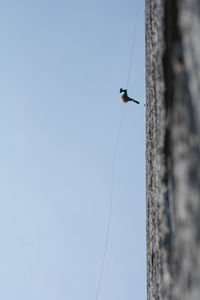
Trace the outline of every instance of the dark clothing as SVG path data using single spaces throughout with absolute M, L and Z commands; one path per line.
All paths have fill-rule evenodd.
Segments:
M 120 92 L 121 94 L 121 92 L 125 93 L 122 95 L 121 100 L 125 103 L 126 103 L 131 101 L 136 103 L 139 104 L 139 102 L 129 97 L 128 98 L 127 90 L 126 89 L 122 89 L 121 87 Z

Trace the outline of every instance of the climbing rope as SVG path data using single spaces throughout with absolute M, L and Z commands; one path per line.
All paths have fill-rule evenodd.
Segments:
M 99 278 L 97 289 L 96 298 L 96 300 L 98 300 L 104 269 L 107 251 L 108 247 L 110 231 L 111 227 L 112 212 L 113 204 L 113 193 L 114 179 L 116 163 L 117 153 L 120 137 L 122 127 L 125 115 L 126 109 L 126 104 L 123 109 L 117 136 L 114 149 L 111 176 L 111 182 L 110 199 L 110 203 L 108 219 L 105 242 L 103 256 L 102 261 Z M 134 24 L 133 36 L 131 50 L 129 64 L 128 72 L 127 87 L 127 91 L 128 89 L 129 83 L 130 81 L 131 71 L 133 59 L 135 43 L 135 39 L 137 23 L 138 18 L 139 6 L 139 0 L 137 0 L 136 17 Z
M 136 14 L 136 18 L 134 23 L 134 27 L 133 34 L 131 50 L 130 55 L 128 70 L 128 75 L 126 89 L 128 90 L 129 85 L 130 81 L 131 72 L 132 68 L 133 60 L 135 45 L 135 40 L 137 25 L 138 18 L 139 12 L 139 0 L 137 0 Z
M 113 204 L 113 194 L 114 176 L 115 172 L 116 160 L 117 153 L 120 137 L 121 130 L 124 119 L 126 108 L 126 106 L 124 106 L 124 107 L 121 118 L 120 125 L 118 130 L 118 134 L 116 140 L 115 146 L 114 148 L 113 159 L 111 177 L 111 183 L 110 200 L 110 204 L 108 220 L 106 235 L 104 250 L 101 268 L 100 274 L 97 291 L 96 296 L 96 300 L 98 299 L 100 289 L 105 262 L 106 255 L 108 247 L 109 236 L 111 225 L 112 210 Z

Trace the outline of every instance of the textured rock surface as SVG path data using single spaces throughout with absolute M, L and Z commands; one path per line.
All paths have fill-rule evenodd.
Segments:
M 200 294 L 200 0 L 146 0 L 146 171 L 147 197 L 147 279 L 148 299 L 181 299 L 200 300 Z

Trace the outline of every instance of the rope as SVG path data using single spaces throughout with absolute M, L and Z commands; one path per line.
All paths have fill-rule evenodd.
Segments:
M 100 290 L 103 272 L 104 270 L 105 261 L 108 247 L 109 236 L 111 225 L 112 212 L 113 202 L 113 194 L 114 178 L 116 163 L 117 152 L 119 144 L 121 129 L 123 124 L 126 108 L 126 106 L 125 105 L 122 114 L 117 136 L 114 149 L 113 158 L 112 168 L 111 177 L 111 184 L 110 201 L 110 205 L 109 212 L 107 229 L 106 234 L 105 244 L 102 262 L 100 274 L 97 291 L 96 296 L 96 300 L 98 300 L 98 298 Z
M 131 49 L 130 56 L 128 71 L 128 76 L 126 89 L 128 90 L 130 80 L 132 65 L 134 52 L 135 44 L 135 40 L 137 25 L 138 16 L 139 12 L 139 0 L 137 0 L 136 14 L 136 18 L 134 24 L 133 36 Z
M 114 177 L 116 164 L 117 152 L 119 144 L 120 136 L 123 123 L 126 109 L 126 105 L 124 107 L 121 118 L 117 136 L 114 149 L 111 176 L 111 181 L 110 200 L 110 204 L 109 211 L 107 228 L 103 256 L 101 268 L 100 273 L 97 290 L 96 296 L 96 300 L 98 300 L 100 290 L 101 286 L 102 278 L 104 270 L 105 263 L 107 251 L 108 249 L 109 237 L 111 226 L 112 213 L 113 201 L 113 195 Z M 137 25 L 139 6 L 139 0 L 137 0 L 136 18 L 135 20 L 133 36 L 131 51 L 130 56 L 128 73 L 127 86 L 127 91 L 128 89 L 130 79 L 133 57 L 135 44 L 135 38 Z

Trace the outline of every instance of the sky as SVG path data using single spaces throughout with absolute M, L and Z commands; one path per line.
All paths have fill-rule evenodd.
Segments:
M 140 2 L 129 91 L 129 96 L 141 101 L 139 105 L 133 103 L 123 104 L 120 100 L 119 89 L 126 87 L 131 46 L 136 15 L 137 0 L 84 0 L 69 1 L 65 0 L 0 0 L 0 79 L 1 83 L 0 96 L 0 282 L 0 299 L 9 300 L 95 300 L 103 253 L 110 200 L 112 159 L 121 117 L 125 104 L 126 111 L 119 141 L 114 178 L 112 221 L 108 249 L 99 297 L 99 300 L 146 299 L 145 199 L 145 69 L 144 0 Z

